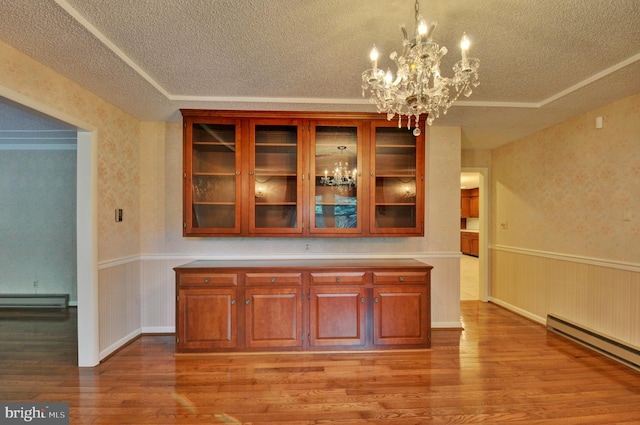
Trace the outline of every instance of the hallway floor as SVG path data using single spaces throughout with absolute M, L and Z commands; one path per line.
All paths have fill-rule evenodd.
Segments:
M 460 294 L 461 300 L 479 300 L 479 258 L 467 255 L 462 255 L 460 265 L 460 285 L 461 283 Z

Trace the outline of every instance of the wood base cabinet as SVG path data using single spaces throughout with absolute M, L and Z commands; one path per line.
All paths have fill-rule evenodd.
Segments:
M 202 352 L 361 350 L 400 348 L 430 348 L 431 313 L 430 304 L 430 266 L 416 260 L 302 260 L 280 261 L 197 261 L 175 268 L 176 276 L 176 353 Z

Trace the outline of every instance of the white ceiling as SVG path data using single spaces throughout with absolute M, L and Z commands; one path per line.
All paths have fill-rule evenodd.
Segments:
M 0 39 L 78 83 L 141 120 L 179 121 L 179 108 L 375 111 L 361 94 L 361 72 L 369 67 L 368 53 L 374 42 L 384 58 L 401 46 L 400 23 L 413 32 L 414 0 L 1 0 L 0 5 Z M 471 55 L 480 59 L 481 84 L 470 98 L 460 102 L 433 125 L 462 126 L 464 149 L 489 149 L 640 91 L 640 1 L 631 0 L 421 0 L 421 13 L 430 21 L 438 21 L 433 39 L 450 49 L 442 67 L 445 77 L 459 56 L 457 45 L 464 31 L 472 40 Z M 1 119 L 0 128 L 9 128 L 13 122 Z M 390 61 L 379 60 L 381 67 L 391 66 Z M 4 118 L 6 107 L 0 106 L 0 116 Z

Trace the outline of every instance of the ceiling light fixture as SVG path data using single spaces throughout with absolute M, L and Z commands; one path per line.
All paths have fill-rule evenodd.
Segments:
M 407 116 L 407 128 L 411 128 L 413 119 L 414 135 L 420 135 L 419 123 L 421 116 L 426 116 L 426 124 L 431 125 L 436 118 L 447 113 L 448 108 L 463 94 L 467 97 L 472 94 L 472 88 L 479 85 L 478 71 L 479 67 L 479 60 L 467 56 L 470 43 L 469 38 L 464 34 L 460 45 L 462 58 L 453 67 L 454 76 L 452 78 L 442 77 L 440 73 L 440 60 L 449 52 L 445 46 L 440 47 L 431 37 L 437 23 L 433 22 L 429 26 L 419 13 L 419 2 L 415 1 L 415 38 L 409 40 L 405 26 L 401 26 L 403 37 L 403 48 L 401 56 L 394 52 L 389 57 L 397 65 L 397 74 L 395 78 L 389 69 L 386 73 L 378 67 L 378 52 L 374 44 L 370 57 L 372 68 L 362 73 L 363 98 L 367 89 L 371 97 L 371 102 L 377 106 L 378 112 L 387 114 L 388 121 L 398 114 L 398 126 L 402 127 L 402 116 Z

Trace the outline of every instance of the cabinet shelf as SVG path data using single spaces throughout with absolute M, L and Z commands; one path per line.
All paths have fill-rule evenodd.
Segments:
M 195 146 L 218 146 L 225 147 L 229 148 L 234 146 L 234 142 L 221 142 L 199 141 L 195 141 L 194 139 L 193 144 Z
M 255 175 L 256 179 L 259 178 L 283 177 L 297 177 L 296 173 L 291 173 L 286 171 L 280 172 L 275 172 L 277 171 L 265 173 L 256 171 L 254 175 Z M 263 183 L 265 182 L 260 182 Z
M 395 149 L 403 149 L 414 150 L 416 145 L 399 144 L 377 144 L 376 146 L 376 150 Z
M 210 176 L 214 177 L 219 176 L 234 176 L 237 174 L 233 172 L 203 172 L 195 171 L 191 174 L 194 176 Z

